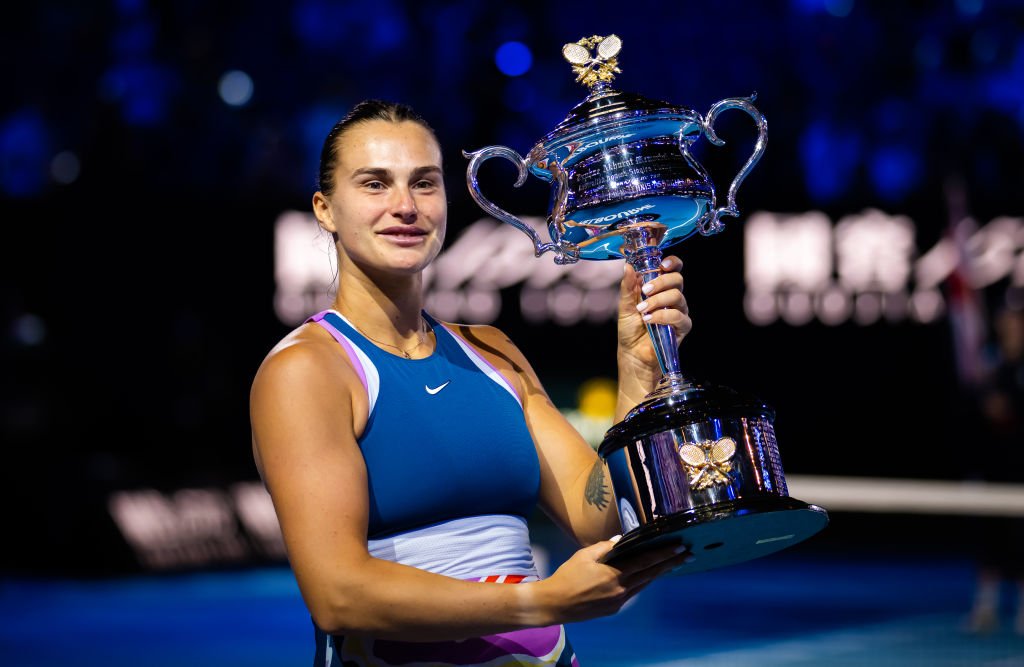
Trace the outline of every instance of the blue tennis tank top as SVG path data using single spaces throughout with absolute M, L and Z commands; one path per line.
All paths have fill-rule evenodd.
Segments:
M 375 538 L 457 518 L 491 514 L 510 514 L 529 518 L 538 500 L 540 474 L 537 454 L 526 424 L 519 396 L 498 371 L 449 328 L 423 313 L 436 338 L 436 350 L 425 359 L 407 359 L 382 350 L 362 335 L 337 312 L 329 309 L 309 318 L 327 329 L 346 350 L 367 390 L 370 405 L 368 422 L 358 442 L 366 464 L 369 498 L 368 538 Z

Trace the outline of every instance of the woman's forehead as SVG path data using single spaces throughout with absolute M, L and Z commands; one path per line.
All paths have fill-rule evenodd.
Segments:
M 371 120 L 354 125 L 338 137 L 339 166 L 345 171 L 369 167 L 400 168 L 417 168 L 429 166 L 441 167 L 441 150 L 432 132 L 413 121 L 392 122 L 381 120 Z

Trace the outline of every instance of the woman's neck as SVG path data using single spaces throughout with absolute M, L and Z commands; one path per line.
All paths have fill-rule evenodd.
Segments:
M 363 274 L 343 274 L 339 275 L 338 291 L 332 306 L 366 334 L 379 341 L 405 348 L 404 343 L 414 342 L 422 335 L 423 325 L 421 314 L 423 308 L 422 275 L 392 276 L 387 280 L 374 280 Z

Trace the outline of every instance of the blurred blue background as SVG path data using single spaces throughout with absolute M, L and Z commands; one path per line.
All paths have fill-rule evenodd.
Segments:
M 0 409 L 6 460 L 0 471 L 8 539 L 0 561 L 0 662 L 13 665 L 132 664 L 144 652 L 150 665 L 305 664 L 312 655 L 309 621 L 273 535 L 257 533 L 259 505 L 240 501 L 256 478 L 249 447 L 248 386 L 263 356 L 292 325 L 275 314 L 275 224 L 286 211 L 309 212 L 321 142 L 332 125 L 359 99 L 378 97 L 410 103 L 434 126 L 445 150 L 450 243 L 483 215 L 466 191 L 464 151 L 500 143 L 525 153 L 586 96 L 561 55 L 561 45 L 589 35 L 618 34 L 624 41 L 616 87 L 704 112 L 719 99 L 753 94 L 770 127 L 767 152 L 739 193 L 740 216 L 722 235 L 679 245 L 696 327 L 683 346 L 683 366 L 693 375 L 759 394 L 778 409 L 776 427 L 787 475 L 966 481 L 986 454 L 969 393 L 957 378 L 954 331 L 949 318 L 753 324 L 744 312 L 744 222 L 753 212 L 821 213 L 832 222 L 872 209 L 913 220 L 917 251 L 935 248 L 959 215 L 986 222 L 1024 217 L 1024 3 L 1011 0 L 802 0 L 647 3 L 520 3 L 300 0 L 293 2 L 44 1 L 7 6 L 0 30 L 0 216 L 2 220 Z M 573 628 L 583 665 L 698 664 L 837 665 L 882 664 L 1024 664 L 1022 641 L 1007 626 L 983 638 L 960 631 L 973 599 L 976 515 L 961 513 L 833 511 L 830 527 L 807 543 L 758 562 L 655 584 L 619 616 Z M 495 321 L 525 351 L 560 408 L 577 409 L 582 382 L 615 376 L 612 322 L 526 322 L 510 286 Z M 176 511 L 176 530 L 229 537 L 148 560 L 115 520 L 114 499 L 125 492 L 157 514 Z M 716 127 L 728 146 L 699 154 L 722 191 L 747 156 L 755 135 L 748 118 L 724 115 Z M 487 167 L 487 194 L 516 214 L 545 215 L 548 191 L 535 179 L 516 192 L 510 171 Z M 1004 249 L 1016 270 L 978 289 L 982 304 L 994 310 L 1024 278 L 1024 230 Z M 554 563 L 569 552 L 540 515 L 534 537 Z M 1009 468 L 1002 482 L 1021 482 L 1019 469 Z

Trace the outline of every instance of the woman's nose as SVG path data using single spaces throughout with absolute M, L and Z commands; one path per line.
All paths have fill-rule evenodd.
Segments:
M 415 217 L 417 213 L 416 203 L 411 191 L 407 188 L 398 187 L 393 190 L 393 195 L 392 210 L 394 215 L 404 218 Z

